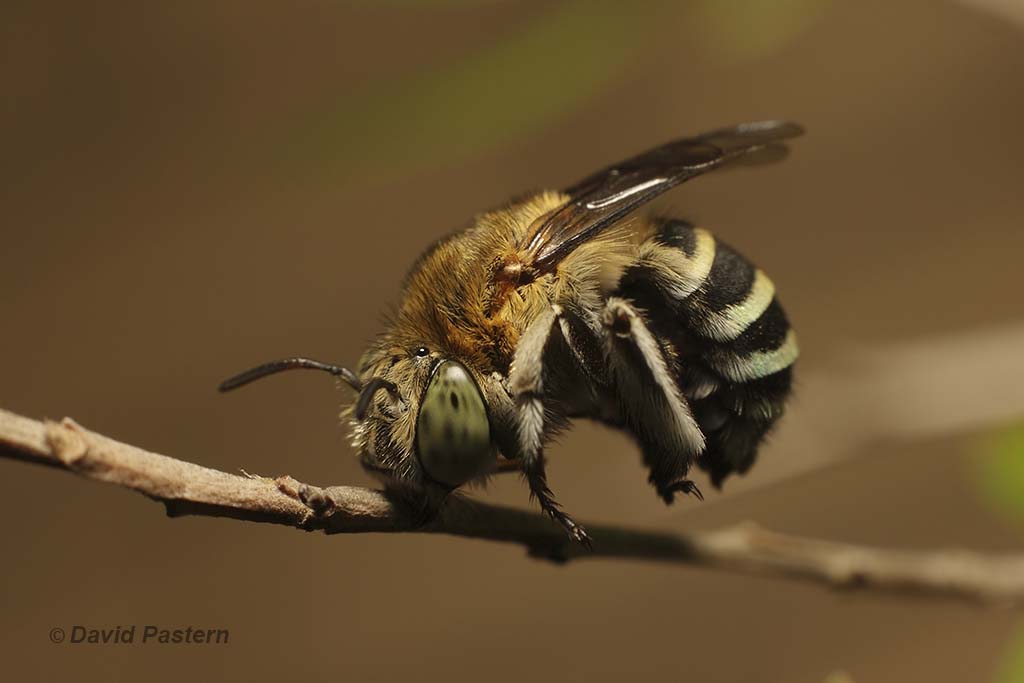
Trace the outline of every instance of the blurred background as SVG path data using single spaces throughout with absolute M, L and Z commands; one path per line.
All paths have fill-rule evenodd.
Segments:
M 600 427 L 580 425 L 552 451 L 551 481 L 567 508 L 586 519 L 681 531 L 754 520 L 772 530 L 910 549 L 955 546 L 1005 552 L 1024 546 L 1024 315 L 1022 299 L 1024 103 L 1024 3 L 1011 0 L 868 2 L 806 0 L 719 2 L 308 0 L 300 2 L 6 2 L 0 12 L 0 228 L 2 232 L 0 406 L 35 418 L 72 416 L 86 426 L 127 442 L 227 471 L 285 474 L 318 484 L 366 483 L 335 416 L 346 395 L 323 376 L 285 375 L 225 397 L 213 391 L 220 379 L 259 362 L 296 353 L 353 364 L 396 296 L 403 273 L 428 243 L 516 193 L 568 184 L 598 167 L 671 138 L 746 120 L 790 117 L 809 129 L 782 165 L 712 175 L 671 192 L 657 208 L 697 220 L 750 256 L 770 274 L 801 337 L 800 386 L 789 415 L 751 474 L 707 498 L 666 508 L 655 498 L 629 440 Z M 559 567 L 527 559 L 520 548 L 452 538 L 391 535 L 330 537 L 220 519 L 166 519 L 161 507 L 133 493 L 11 461 L 0 462 L 0 532 L 4 539 L 0 655 L 13 680 L 175 680 L 202 677 L 380 680 L 617 681 L 626 676 L 689 681 L 1024 681 L 1024 625 L 1019 612 L 943 600 L 827 591 L 817 586 L 685 568 L 604 560 Z M 227 646 L 52 645 L 47 631 L 79 624 L 102 629 L 131 624 L 230 629 Z M 473 495 L 527 506 L 526 488 L 512 478 Z

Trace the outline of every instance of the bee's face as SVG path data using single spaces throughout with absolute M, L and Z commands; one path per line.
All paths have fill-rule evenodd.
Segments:
M 370 389 L 375 394 L 363 400 L 366 414 L 354 416 L 354 438 L 365 464 L 387 475 L 401 479 L 416 479 L 418 472 L 446 487 L 454 488 L 489 471 L 496 457 L 487 407 L 478 383 L 467 365 L 420 345 L 411 350 L 396 348 L 364 366 L 364 377 L 368 388 L 375 377 L 393 386 L 395 391 Z

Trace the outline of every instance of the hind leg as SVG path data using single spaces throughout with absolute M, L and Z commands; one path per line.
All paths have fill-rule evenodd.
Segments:
M 605 352 L 611 385 L 615 387 L 623 417 L 642 447 L 645 462 L 650 470 L 649 480 L 666 503 L 671 504 L 677 491 L 702 497 L 695 484 L 687 478 L 688 469 L 705 448 L 705 439 L 685 399 L 681 394 L 666 359 L 666 352 L 648 328 L 640 312 L 624 299 L 610 298 L 602 314 L 602 320 L 605 330 Z

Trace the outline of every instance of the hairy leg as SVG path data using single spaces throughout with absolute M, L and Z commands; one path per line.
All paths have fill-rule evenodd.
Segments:
M 671 503 L 676 492 L 690 493 L 702 498 L 695 484 L 686 477 L 690 467 L 706 446 L 704 436 L 679 389 L 666 361 L 665 352 L 647 326 L 640 312 L 624 299 L 610 298 L 602 314 L 602 322 L 605 327 L 605 350 L 609 375 L 619 397 L 620 408 L 624 418 L 641 445 L 646 463 L 650 471 L 649 479 L 666 503 Z
M 562 526 L 571 538 L 589 547 L 590 541 L 587 531 L 561 509 L 547 483 L 543 447 L 543 440 L 546 426 L 544 401 L 545 383 L 552 373 L 555 364 L 568 362 L 579 366 L 580 356 L 572 348 L 566 316 L 560 307 L 552 306 L 546 313 L 533 322 L 520 339 L 513 361 L 509 377 L 509 384 L 515 399 L 522 470 L 531 491 L 543 510 Z

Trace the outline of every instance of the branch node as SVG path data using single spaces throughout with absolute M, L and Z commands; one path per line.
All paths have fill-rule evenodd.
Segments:
M 46 442 L 58 459 L 66 466 L 72 469 L 76 469 L 78 464 L 88 455 L 89 449 L 88 441 L 81 426 L 69 417 L 64 417 L 60 423 L 47 420 L 45 424 L 45 432 Z
M 302 484 L 289 475 L 280 475 L 272 480 L 280 492 L 294 499 L 301 501 L 299 490 Z
M 332 496 L 326 491 L 319 487 L 307 484 L 300 484 L 298 491 L 298 499 L 309 508 L 316 516 L 320 518 L 328 516 L 332 513 L 335 506 Z

